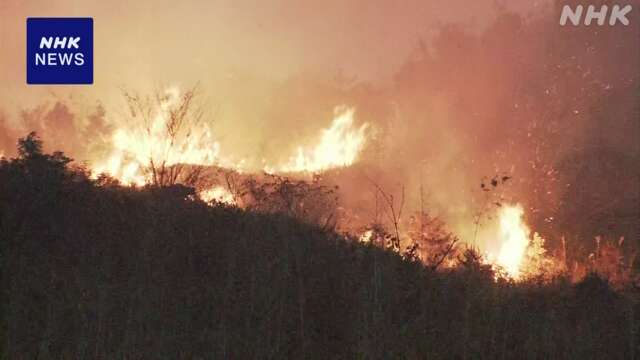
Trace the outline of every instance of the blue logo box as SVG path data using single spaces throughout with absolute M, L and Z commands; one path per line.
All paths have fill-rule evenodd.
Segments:
M 93 18 L 27 18 L 27 48 L 26 68 L 28 84 L 93 84 Z

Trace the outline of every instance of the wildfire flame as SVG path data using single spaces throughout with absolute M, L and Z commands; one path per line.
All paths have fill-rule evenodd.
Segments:
M 166 167 L 178 164 L 209 165 L 215 164 L 218 158 L 220 149 L 219 143 L 213 139 L 209 127 L 205 124 L 196 124 L 186 132 L 172 135 L 170 123 L 171 119 L 171 113 L 180 100 L 180 91 L 174 86 L 165 91 L 166 96 L 160 103 L 149 124 L 123 124 L 115 130 L 111 139 L 111 151 L 106 161 L 99 161 L 94 166 L 94 174 L 106 173 L 126 184 L 144 185 L 149 179 L 147 169 L 152 164 L 158 164 L 163 163 Z
M 353 164 L 356 160 L 366 141 L 366 131 L 369 126 L 366 122 L 356 129 L 353 128 L 354 116 L 355 110 L 351 108 L 338 107 L 336 110 L 336 115 L 330 127 L 322 131 L 321 137 L 319 143 L 314 147 L 310 149 L 306 149 L 303 147 L 298 147 L 296 155 L 290 158 L 289 162 L 277 169 L 282 172 L 320 172 L 331 168 L 348 166 Z
M 367 243 L 371 242 L 373 235 L 373 230 L 368 230 L 366 231 L 360 235 L 358 240 L 363 243 Z
M 153 112 L 148 124 L 133 123 L 120 125 L 114 132 L 110 142 L 111 149 L 106 160 L 96 162 L 94 166 L 94 174 L 106 173 L 127 184 L 143 185 L 149 181 L 149 165 L 161 163 L 165 166 L 184 164 L 209 166 L 216 165 L 237 168 L 242 168 L 221 160 L 219 143 L 213 139 L 212 132 L 206 124 L 197 124 L 185 133 L 179 134 L 171 133 L 171 124 L 173 112 L 182 99 L 178 88 L 173 87 L 166 90 L 165 96 Z M 366 142 L 369 123 L 354 127 L 354 108 L 336 107 L 335 116 L 330 126 L 322 130 L 317 145 L 309 147 L 298 146 L 296 155 L 291 157 L 287 163 L 278 167 L 265 167 L 265 171 L 272 173 L 279 172 L 298 172 L 315 173 L 338 167 L 350 166 L 356 161 Z M 539 245 L 537 251 L 527 251 L 532 243 L 531 232 L 522 218 L 524 212 L 521 205 L 505 205 L 498 212 L 498 230 L 499 250 L 496 257 L 488 254 L 489 261 L 500 267 L 513 279 L 520 278 L 531 259 L 528 253 L 532 253 L 539 258 L 543 257 L 544 252 L 541 246 L 543 239 L 533 236 Z M 224 186 L 215 185 L 199 192 L 200 198 L 208 202 L 215 202 L 237 205 L 236 199 Z M 358 239 L 363 242 L 371 241 L 372 232 L 368 231 Z
M 110 149 L 106 157 L 93 162 L 93 171 L 94 177 L 104 172 L 126 184 L 141 186 L 150 181 L 149 169 L 153 164 L 168 167 L 179 164 L 208 166 L 216 165 L 243 171 L 244 162 L 236 163 L 223 159 L 220 155 L 220 144 L 212 137 L 212 132 L 206 123 L 190 124 L 188 129 L 176 132 L 171 123 L 175 112 L 181 105 L 181 94 L 177 87 L 171 87 L 166 90 L 164 96 L 152 113 L 150 121 L 134 121 L 117 125 L 108 145 Z M 274 167 L 268 165 L 263 168 L 267 173 L 288 172 L 318 172 L 336 167 L 349 166 L 355 162 L 365 143 L 368 122 L 357 128 L 353 127 L 355 109 L 341 106 L 336 108 L 336 115 L 330 126 L 322 131 L 318 144 L 311 148 L 298 147 L 296 154 L 286 164 Z
M 522 219 L 524 212 L 521 205 L 516 205 L 512 206 L 503 206 L 499 213 L 499 226 L 501 245 L 496 261 L 507 273 L 510 276 L 515 279 L 519 278 L 521 274 L 521 268 L 528 247 L 530 243 L 530 230 Z

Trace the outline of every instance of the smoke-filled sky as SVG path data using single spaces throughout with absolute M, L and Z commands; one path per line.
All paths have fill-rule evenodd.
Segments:
M 539 224 L 555 229 L 570 228 L 581 209 L 606 208 L 609 216 L 586 222 L 599 231 L 612 228 L 610 219 L 634 216 L 636 202 L 623 202 L 638 197 L 638 173 L 632 170 L 639 157 L 638 124 L 638 0 L 634 0 L 630 27 L 559 27 L 559 1 L 495 0 L 325 1 L 95 1 L 58 0 L 45 2 L 5 0 L 0 3 L 0 148 L 4 151 L 27 131 L 37 129 L 50 147 L 60 147 L 78 160 L 94 155 L 94 145 L 109 139 L 112 127 L 127 121 L 122 89 L 145 92 L 167 86 L 185 89 L 199 82 L 206 113 L 214 118 L 215 137 L 223 155 L 240 159 L 276 161 L 291 155 L 297 147 L 315 140 L 319 132 L 330 125 L 336 106 L 355 107 L 356 126 L 370 123 L 367 146 L 361 157 L 367 173 L 391 192 L 406 186 L 408 201 L 415 210 L 419 185 L 426 187 L 431 207 L 449 214 L 447 220 L 468 230 L 480 201 L 487 201 L 479 186 L 482 179 L 500 174 L 514 179 L 509 199 L 522 203 Z M 94 86 L 27 86 L 25 72 L 25 18 L 32 16 L 90 16 L 94 18 Z M 363 191 L 364 180 L 342 181 L 344 200 L 354 208 L 370 208 L 370 191 Z M 617 200 L 616 206 L 601 205 L 609 199 Z M 598 4 L 612 1 L 593 0 Z
M 268 153 L 290 139 L 290 134 L 269 132 L 269 128 L 288 129 L 303 137 L 326 127 L 335 105 L 352 105 L 352 101 L 321 87 L 330 80 L 339 79 L 357 80 L 387 89 L 398 71 L 422 41 L 428 42 L 443 24 L 455 22 L 472 32 L 478 32 L 493 21 L 498 10 L 510 9 L 525 15 L 543 11 L 545 1 L 511 0 L 502 5 L 496 0 L 467 1 L 415 0 L 399 2 L 389 1 L 238 1 L 234 0 L 200 1 L 37 1 L 3 0 L 0 4 L 0 89 L 2 111 L 7 115 L 6 121 L 20 128 L 18 111 L 72 96 L 75 103 L 92 104 L 97 101 L 106 106 L 112 121 L 117 114 L 112 109 L 122 109 L 122 89 L 145 92 L 168 86 L 187 88 L 198 82 L 209 106 L 215 107 L 217 130 L 225 148 L 239 157 L 255 157 L 255 148 Z M 94 18 L 94 84 L 90 86 L 27 86 L 25 71 L 25 19 L 32 16 L 90 16 Z
M 36 93 L 43 89 L 25 86 L 24 62 L 25 18 L 31 16 L 92 16 L 95 24 L 95 86 L 82 91 L 91 92 L 120 85 L 139 86 L 151 82 L 213 80 L 218 76 L 231 76 L 246 72 L 270 78 L 282 79 L 296 73 L 305 71 L 340 72 L 363 79 L 377 81 L 388 79 L 422 38 L 427 40 L 438 25 L 452 21 L 463 24 L 470 29 L 480 28 L 490 22 L 498 6 L 495 0 L 469 1 L 464 0 L 442 1 L 415 0 L 398 2 L 357 0 L 353 1 L 246 1 L 228 0 L 206 1 L 74 1 L 70 0 L 38 1 L 5 0 L 0 3 L 0 81 L 11 94 Z M 505 7 L 523 12 L 535 11 L 539 1 L 510 0 Z

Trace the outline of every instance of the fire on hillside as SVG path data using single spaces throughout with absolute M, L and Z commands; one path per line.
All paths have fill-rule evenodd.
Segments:
M 249 207 L 254 199 L 247 200 L 245 194 L 239 189 L 237 177 L 244 181 L 252 177 L 281 176 L 285 179 L 298 179 L 311 183 L 326 171 L 344 169 L 356 164 L 366 145 L 372 131 L 369 123 L 363 122 L 360 126 L 355 125 L 355 109 L 342 106 L 336 107 L 335 116 L 326 128 L 321 130 L 315 143 L 297 145 L 295 153 L 281 164 L 265 164 L 262 173 L 245 169 L 242 161 L 233 161 L 226 157 L 208 124 L 190 113 L 194 95 L 194 91 L 180 92 L 177 87 L 169 87 L 153 106 L 137 97 L 128 97 L 131 110 L 140 122 L 127 122 L 113 131 L 106 158 L 99 158 L 91 160 L 94 177 L 105 174 L 118 180 L 125 185 L 140 186 L 157 183 L 170 184 L 183 182 L 197 187 L 200 199 L 213 204 L 218 203 L 234 206 Z M 564 266 L 561 261 L 548 255 L 544 247 L 544 239 L 532 232 L 524 221 L 524 207 L 516 203 L 502 205 L 491 211 L 491 223 L 485 225 L 489 230 L 482 233 L 484 240 L 477 249 L 483 256 L 484 261 L 493 267 L 497 274 L 515 280 L 544 275 L 548 277 L 558 274 Z M 396 219 L 398 251 L 403 244 L 410 248 L 413 240 L 402 227 L 403 218 L 398 214 Z M 346 228 L 345 232 L 354 235 L 363 242 L 370 242 L 374 233 L 370 229 L 358 232 L 357 228 Z M 343 179 L 339 176 L 333 176 L 332 185 L 340 186 Z M 472 247 L 471 241 L 466 241 L 457 248 Z M 424 258 L 436 255 L 422 250 Z M 232 185 L 229 181 L 231 174 L 237 176 Z M 345 223 L 349 219 L 338 219 Z M 452 251 L 448 256 L 453 256 L 456 252 Z M 448 260 L 445 265 L 454 263 Z

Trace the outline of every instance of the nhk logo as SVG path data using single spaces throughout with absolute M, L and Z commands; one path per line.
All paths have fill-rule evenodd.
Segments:
M 27 18 L 27 84 L 93 84 L 93 18 Z
M 84 64 L 84 54 L 80 52 L 74 53 L 46 52 L 38 52 L 36 55 L 36 65 L 48 65 L 52 66 L 57 65 L 71 65 L 72 61 L 74 65 L 81 66 Z M 57 37 L 53 38 L 54 37 L 42 37 L 40 43 L 39 49 L 42 51 L 42 49 L 79 49 L 79 45 L 80 37 L 61 38 Z
M 632 6 L 630 5 L 623 6 L 615 5 L 610 8 L 606 5 L 602 5 L 599 10 L 593 5 L 586 6 L 586 13 L 584 5 L 578 5 L 574 8 L 566 4 L 562 9 L 559 22 L 561 26 L 565 26 L 568 20 L 575 26 L 583 25 L 589 26 L 595 23 L 599 26 L 603 26 L 606 22 L 610 26 L 614 26 L 619 23 L 625 26 L 629 26 L 629 20 L 627 16 L 632 10 Z

